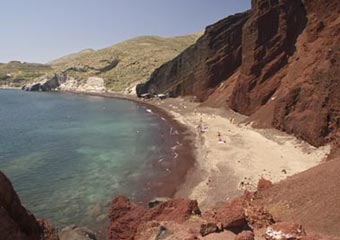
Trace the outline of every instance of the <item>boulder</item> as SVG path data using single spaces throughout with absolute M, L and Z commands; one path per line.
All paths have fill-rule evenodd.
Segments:
M 39 218 L 38 223 L 42 231 L 42 236 L 43 240 L 60 240 L 56 229 L 53 226 L 47 219 L 40 219 Z
M 66 81 L 68 76 L 65 74 L 56 74 L 53 76 L 44 76 L 37 79 L 35 79 L 35 82 L 31 84 L 23 86 L 22 89 L 22 90 L 29 91 L 51 91 L 57 89 L 60 85 L 60 84 L 65 82 Z
M 220 231 L 217 225 L 213 223 L 208 223 L 206 224 L 202 224 L 200 229 L 200 233 L 203 237 L 208 235 L 212 233 L 215 233 Z
M 81 85 L 77 88 L 77 91 L 88 92 L 96 92 L 94 93 L 101 92 L 105 92 L 106 90 L 105 86 L 104 79 L 99 77 L 89 77 L 86 82 L 85 84 Z
M 22 87 L 22 90 L 27 91 L 40 91 L 41 89 L 41 84 L 39 83 L 31 83 L 33 84 L 29 84 Z
M 250 228 L 253 228 L 251 229 L 255 230 L 270 226 L 271 225 L 275 222 L 273 217 L 263 206 L 259 205 L 249 205 L 246 210 L 245 213 L 247 222 Z
M 203 214 L 203 217 L 206 221 L 214 223 L 221 223 L 224 229 L 232 231 L 238 233 L 244 230 L 249 228 L 246 219 L 245 211 L 246 205 L 246 200 L 243 196 L 234 200 L 223 203 L 218 203 L 216 207 L 211 210 L 209 210 Z
M 87 228 L 84 227 L 70 226 L 71 227 L 67 227 L 63 228 L 59 234 L 59 239 L 62 240 L 96 240 L 96 236 L 94 232 L 93 232 Z
M 249 231 L 244 231 L 240 233 L 235 237 L 235 240 L 255 240 L 255 237 L 253 232 Z

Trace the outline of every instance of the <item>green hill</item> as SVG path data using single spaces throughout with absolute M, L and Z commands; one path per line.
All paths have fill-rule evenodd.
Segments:
M 24 63 L 17 61 L 13 61 L 5 64 L 0 64 L 0 85 L 6 85 L 14 87 L 20 87 L 28 82 L 32 82 L 35 79 L 43 75 L 53 72 L 53 68 L 47 65 L 35 63 Z
M 103 78 L 107 89 L 115 91 L 122 91 L 133 83 L 140 81 L 146 81 L 150 76 L 153 71 L 164 63 L 172 59 L 180 53 L 186 48 L 193 44 L 199 37 L 201 33 L 171 38 L 163 38 L 155 36 L 147 36 L 134 38 L 101 50 L 96 51 L 92 50 L 86 50 L 57 59 L 48 63 L 56 72 L 65 72 L 80 82 L 84 82 L 89 77 L 94 76 Z
M 35 79 L 44 75 L 51 75 L 62 72 L 74 78 L 80 85 L 85 83 L 89 77 L 99 77 L 104 79 L 104 83 L 107 90 L 118 91 L 123 91 L 134 83 L 148 80 L 152 72 L 166 62 L 174 58 L 185 49 L 194 43 L 203 33 L 195 33 L 189 35 L 170 38 L 165 38 L 154 36 L 146 36 L 134 38 L 103 49 L 98 50 L 86 49 L 79 52 L 68 55 L 45 64 L 41 64 L 23 63 L 15 61 L 5 64 L 0 64 L 0 85 L 21 86 L 31 82 Z

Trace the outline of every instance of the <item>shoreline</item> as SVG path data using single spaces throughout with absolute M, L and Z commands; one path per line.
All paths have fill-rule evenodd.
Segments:
M 176 119 L 168 110 L 157 105 L 149 101 L 145 101 L 134 96 L 117 93 L 78 92 L 74 91 L 60 91 L 60 93 L 67 93 L 88 96 L 100 97 L 124 100 L 131 101 L 151 110 L 152 113 L 158 115 L 157 118 L 164 120 L 174 129 L 179 133 L 175 136 L 179 139 L 175 146 L 178 157 L 175 161 L 181 162 L 180 168 L 176 168 L 176 172 L 172 172 L 172 178 L 160 178 L 162 182 L 167 182 L 166 189 L 155 186 L 156 188 L 151 191 L 157 197 L 162 197 L 175 198 L 177 194 L 182 188 L 191 172 L 195 171 L 195 164 L 197 155 L 196 153 L 197 149 L 196 142 L 196 134 L 187 126 Z M 142 203 L 146 204 L 149 201 L 154 199 L 147 196 Z M 172 159 L 173 162 L 176 159 Z
M 218 202 L 229 200 L 240 195 L 246 190 L 255 190 L 259 179 L 263 177 L 275 183 L 320 164 L 327 157 L 331 150 L 329 145 L 320 148 L 316 148 L 301 140 L 275 129 L 257 129 L 246 123 L 247 117 L 225 109 L 218 109 L 208 108 L 182 98 L 170 98 L 163 100 L 141 100 L 134 96 L 117 93 L 101 93 L 63 91 L 59 93 L 68 93 L 87 96 L 93 96 L 120 99 L 136 102 L 149 109 L 160 117 L 164 117 L 170 125 L 179 130 L 181 139 L 184 144 L 177 151 L 181 151 L 180 158 L 187 162 L 186 169 L 181 169 L 180 175 L 175 182 L 170 182 L 169 189 L 162 189 L 163 196 L 194 199 L 198 201 L 201 209 L 205 210 Z M 196 127 L 202 123 L 206 131 L 199 133 Z M 223 142 L 219 142 L 218 134 Z
M 205 210 L 217 203 L 229 200 L 242 195 L 245 190 L 250 191 L 256 190 L 258 181 L 262 178 L 267 179 L 274 183 L 278 182 L 298 173 L 302 172 L 322 163 L 330 153 L 331 149 L 330 145 L 317 148 L 293 136 L 275 129 L 257 129 L 246 123 L 247 117 L 226 109 L 217 109 L 199 106 L 199 103 L 195 103 L 182 98 L 170 98 L 163 100 L 152 99 L 148 100 L 141 100 L 136 97 L 117 93 L 75 93 L 80 94 L 129 100 L 141 104 L 166 117 L 175 126 L 185 127 L 190 133 L 190 146 L 194 159 L 192 165 L 187 170 L 182 182 L 176 186 L 173 198 L 190 198 L 198 201 L 201 209 Z M 206 131 L 199 133 L 196 127 L 202 124 Z

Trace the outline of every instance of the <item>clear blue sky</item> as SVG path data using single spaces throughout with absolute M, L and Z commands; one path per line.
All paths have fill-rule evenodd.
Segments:
M 203 30 L 205 26 L 236 12 L 241 12 L 250 8 L 250 0 L 8 0 L 1 2 L 0 27 L 1 32 L 0 41 L 0 62 L 7 62 L 11 60 L 18 60 L 32 62 L 45 62 L 87 48 L 100 49 L 133 37 L 143 35 L 175 36 Z

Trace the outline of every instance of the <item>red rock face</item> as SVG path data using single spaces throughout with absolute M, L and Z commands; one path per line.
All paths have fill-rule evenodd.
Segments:
M 8 178 L 0 171 L 0 239 L 31 240 L 39 240 L 41 232 L 40 228 L 34 216 L 27 211 L 22 205 Z
M 302 31 L 306 22 L 306 16 L 304 8 L 300 1 L 257 0 L 253 0 L 251 15 L 243 29 L 242 48 L 243 46 L 242 59 L 241 74 L 233 92 L 231 106 L 235 110 L 248 115 L 255 112 L 260 106 L 265 104 L 271 97 L 280 85 L 280 79 L 271 77 L 280 69 L 288 63 L 288 58 L 294 52 L 295 44 L 297 37 Z
M 196 44 L 190 47 L 173 60 L 162 66 L 153 73 L 149 81 L 146 84 L 137 86 L 137 94 L 140 95 L 144 93 L 168 93 L 173 96 L 186 95 L 194 95 L 201 101 L 205 100 L 214 89 L 223 81 L 230 77 L 241 64 L 242 28 L 248 18 L 248 12 L 234 15 L 222 20 L 217 23 L 206 28 L 205 34 L 198 40 Z
M 339 18 L 340 6 L 339 2 L 335 0 L 324 2 L 316 0 L 307 0 L 303 6 L 300 1 L 280 1 L 258 0 L 252 2 L 252 13 L 243 30 L 243 56 L 240 76 L 235 86 L 230 102 L 231 108 L 246 115 L 253 115 L 252 119 L 260 121 L 265 118 L 273 126 L 303 139 L 316 146 L 340 139 L 340 85 L 339 81 L 340 67 L 340 22 Z
M 113 200 L 111 204 L 109 218 L 110 218 L 109 237 L 110 240 L 116 240 L 135 239 L 135 237 L 138 233 L 138 231 L 146 231 L 138 229 L 147 223 L 153 221 L 172 221 L 176 223 L 182 223 L 188 219 L 193 215 L 199 215 L 200 211 L 198 207 L 197 201 L 193 201 L 185 199 L 170 200 L 160 204 L 151 209 L 147 209 L 143 206 L 137 205 L 131 202 L 126 197 L 119 196 Z
M 215 107 L 228 106 L 234 110 L 246 115 L 250 115 L 252 120 L 259 126 L 271 126 L 287 132 L 307 141 L 315 146 L 319 146 L 331 141 L 340 141 L 340 85 L 339 81 L 340 71 L 340 5 L 338 0 L 323 1 L 319 0 L 253 0 L 251 11 L 229 17 L 207 28 L 205 34 L 193 45 L 173 60 L 165 64 L 153 73 L 151 79 L 145 84 L 138 87 L 138 93 L 168 93 L 174 96 L 185 95 L 194 95 L 198 101 L 203 101 L 205 105 Z

